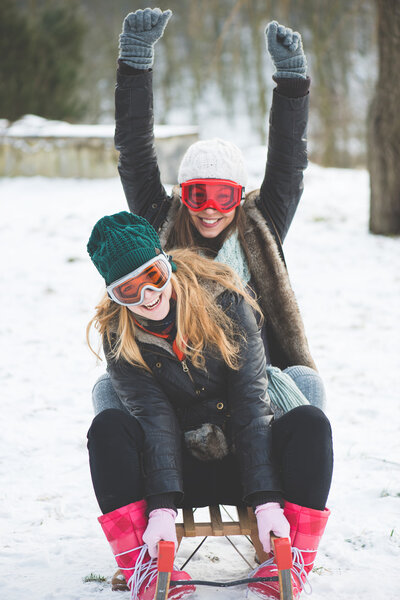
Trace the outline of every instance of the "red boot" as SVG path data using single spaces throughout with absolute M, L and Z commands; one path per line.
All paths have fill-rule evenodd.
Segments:
M 142 536 L 147 526 L 146 507 L 145 499 L 125 506 L 103 515 L 98 518 L 116 559 L 117 564 L 124 575 L 131 592 L 131 600 L 154 600 L 157 574 L 157 561 L 149 556 L 147 548 L 143 543 Z M 190 585 L 182 585 L 170 589 L 168 598 L 178 600 L 195 591 L 195 587 Z M 190 576 L 186 572 L 180 571 L 172 571 L 171 580 L 189 580 Z
M 309 584 L 307 576 L 312 569 L 320 540 L 324 532 L 330 512 L 327 508 L 323 511 L 303 507 L 289 502 L 285 502 L 284 513 L 290 525 L 290 534 L 293 558 L 292 577 L 293 599 L 297 600 L 300 596 L 301 591 Z M 248 585 L 249 589 L 259 597 L 264 599 L 280 600 L 279 582 L 259 582 Z M 253 577 L 269 577 L 278 575 L 278 570 L 272 557 L 249 575 Z

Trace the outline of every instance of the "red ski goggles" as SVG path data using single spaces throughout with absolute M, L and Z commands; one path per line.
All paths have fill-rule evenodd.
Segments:
M 139 268 L 112 283 L 106 287 L 108 293 L 111 299 L 121 305 L 130 306 L 140 305 L 144 299 L 144 291 L 148 289 L 161 292 L 167 285 L 171 278 L 172 269 L 170 263 L 165 255 L 161 254 L 147 262 Z
M 214 179 L 192 179 L 181 184 L 181 200 L 191 211 L 198 212 L 208 208 L 212 208 L 220 212 L 225 213 L 229 212 L 238 206 L 244 198 L 244 188 L 240 185 L 230 180 Z

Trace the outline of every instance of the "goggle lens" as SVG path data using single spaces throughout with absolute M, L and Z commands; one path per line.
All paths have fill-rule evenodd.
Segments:
M 156 291 L 162 291 L 170 280 L 171 272 L 167 259 L 163 259 L 159 258 L 144 268 L 141 272 L 128 278 L 114 286 L 108 286 L 109 291 L 114 300 L 123 305 L 137 305 L 142 304 L 144 292 L 146 288 L 152 289 Z
M 240 204 L 242 197 L 242 188 L 239 184 L 226 180 L 191 180 L 181 184 L 182 192 L 182 201 L 191 211 L 201 211 L 211 207 L 217 210 L 224 213 L 232 210 Z

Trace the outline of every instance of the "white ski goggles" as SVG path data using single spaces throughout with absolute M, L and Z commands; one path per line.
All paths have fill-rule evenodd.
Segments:
M 136 306 L 142 304 L 144 299 L 144 293 L 146 289 L 161 292 L 168 284 L 171 278 L 172 270 L 171 265 L 168 259 L 164 254 L 161 254 L 150 260 L 137 269 L 107 286 L 106 288 L 110 298 L 118 304 L 126 306 Z

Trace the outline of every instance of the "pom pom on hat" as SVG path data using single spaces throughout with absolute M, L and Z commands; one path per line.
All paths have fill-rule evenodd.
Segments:
M 138 268 L 145 263 L 160 254 L 162 250 L 159 238 L 155 230 L 146 219 L 126 211 L 122 211 L 113 215 L 102 217 L 94 226 L 87 245 L 87 250 L 92 261 L 108 285 Z M 176 271 L 176 266 L 171 262 L 172 269 Z
M 247 182 L 247 171 L 244 158 L 242 152 L 235 144 L 218 138 L 208 140 L 198 141 L 191 145 L 187 150 L 181 162 L 178 174 L 178 182 L 179 184 L 192 179 L 227 179 L 245 187 Z

